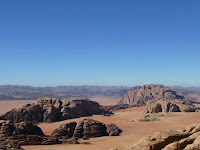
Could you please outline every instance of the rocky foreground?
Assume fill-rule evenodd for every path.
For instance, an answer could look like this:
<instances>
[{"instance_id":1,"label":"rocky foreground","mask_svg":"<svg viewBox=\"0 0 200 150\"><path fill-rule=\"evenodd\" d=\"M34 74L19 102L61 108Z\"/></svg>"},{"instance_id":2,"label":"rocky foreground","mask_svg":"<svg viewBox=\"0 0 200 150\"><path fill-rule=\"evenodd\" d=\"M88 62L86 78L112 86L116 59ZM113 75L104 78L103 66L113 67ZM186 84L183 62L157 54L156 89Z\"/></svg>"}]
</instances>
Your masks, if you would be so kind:
<instances>
[{"instance_id":1,"label":"rocky foreground","mask_svg":"<svg viewBox=\"0 0 200 150\"><path fill-rule=\"evenodd\" d=\"M131 148L127 149L122 149L125 150L166 150L200 150L200 124L198 125L194 125L190 126L185 129L181 130L166 130L158 132L154 135L152 136L146 137L142 139Z\"/></svg>"},{"instance_id":2,"label":"rocky foreground","mask_svg":"<svg viewBox=\"0 0 200 150\"><path fill-rule=\"evenodd\" d=\"M96 115L105 114L109 114L112 112L106 111L96 102L83 98L67 98L60 100L62 99L47 97L43 97L45 98L39 98L36 103L37 104L28 104L20 108L11 110L2 116L1 118L3 118L6 120L10 120L11 123L28 122L53 122L65 120L80 117Z\"/></svg>"},{"instance_id":3,"label":"rocky foreground","mask_svg":"<svg viewBox=\"0 0 200 150\"><path fill-rule=\"evenodd\" d=\"M20 122L22 123L17 123L14 125L8 121L2 120L0 122L0 149L5 150L9 150L11 149L16 150L23 149L19 146L28 145L47 145L58 144L67 143L80 144L78 140L79 138L87 139L95 137L108 136L118 136L122 131L115 124L111 124L105 125L104 123L91 119L84 119L78 123L74 122L67 123L62 125L58 128L54 130L50 136L46 136L38 126L31 124L33 123Z\"/></svg>"}]
</instances>

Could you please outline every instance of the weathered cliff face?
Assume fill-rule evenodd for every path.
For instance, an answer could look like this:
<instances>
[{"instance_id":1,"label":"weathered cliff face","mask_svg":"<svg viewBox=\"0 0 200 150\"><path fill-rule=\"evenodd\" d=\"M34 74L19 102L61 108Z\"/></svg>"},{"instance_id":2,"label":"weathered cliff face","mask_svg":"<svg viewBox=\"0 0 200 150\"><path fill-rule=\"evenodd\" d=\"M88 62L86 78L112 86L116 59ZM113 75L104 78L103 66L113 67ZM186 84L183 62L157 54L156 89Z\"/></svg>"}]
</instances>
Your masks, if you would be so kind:
<instances>
[{"instance_id":1,"label":"weathered cliff face","mask_svg":"<svg viewBox=\"0 0 200 150\"><path fill-rule=\"evenodd\" d=\"M150 100L169 100L180 99L184 99L184 96L178 94L174 91L162 85L156 85L152 84L150 85L144 85L142 88L131 91L130 91L126 94L124 96L120 102L120 103L125 104L129 104L137 106L145 106L147 101Z\"/></svg>"},{"instance_id":2,"label":"weathered cliff face","mask_svg":"<svg viewBox=\"0 0 200 150\"><path fill-rule=\"evenodd\" d=\"M108 112L107 112L103 109L101 107L98 103L90 100L89 99L77 98L62 99L62 100L55 98L47 97L43 97L45 98L40 98L38 99L36 104L28 104L22 107L23 108L14 109L8 112L1 117L5 119L11 121L11 123L16 123L24 121L27 122L53 122L63 120L80 117L86 116L90 116L96 114L101 114L110 113Z\"/></svg>"},{"instance_id":3,"label":"weathered cliff face","mask_svg":"<svg viewBox=\"0 0 200 150\"><path fill-rule=\"evenodd\" d=\"M145 112L148 113L157 113L162 112L166 113L171 112L194 112L199 110L199 108L189 102L185 101L175 100L170 100L166 101L160 100L156 101L152 100L153 101L148 101L146 104L146 108Z\"/></svg>"}]
</instances>

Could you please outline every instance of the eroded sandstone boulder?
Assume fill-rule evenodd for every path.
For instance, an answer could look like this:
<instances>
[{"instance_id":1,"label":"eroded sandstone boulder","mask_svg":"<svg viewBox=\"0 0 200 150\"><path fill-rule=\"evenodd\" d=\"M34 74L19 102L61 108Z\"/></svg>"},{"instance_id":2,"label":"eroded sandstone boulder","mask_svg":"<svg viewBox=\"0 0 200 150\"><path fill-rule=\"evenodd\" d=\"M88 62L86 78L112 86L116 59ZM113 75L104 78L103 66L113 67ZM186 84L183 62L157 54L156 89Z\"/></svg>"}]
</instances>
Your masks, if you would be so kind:
<instances>
[{"instance_id":1,"label":"eroded sandstone boulder","mask_svg":"<svg viewBox=\"0 0 200 150\"><path fill-rule=\"evenodd\" d=\"M52 132L52 136L61 137L65 139L70 139L68 138L77 139L81 138L86 139L94 137L109 136L117 136L122 132L115 124L111 124L105 125L104 123L91 119L84 119L77 124L76 122L72 122L65 124L61 125L60 127L56 129Z\"/></svg>"},{"instance_id":2,"label":"eroded sandstone boulder","mask_svg":"<svg viewBox=\"0 0 200 150\"><path fill-rule=\"evenodd\" d=\"M85 119L79 123L76 128L74 132L74 137L88 139L86 138L97 137L106 136L109 134L106 132L106 128L107 129L105 124L95 120L91 119Z\"/></svg>"},{"instance_id":3,"label":"eroded sandstone boulder","mask_svg":"<svg viewBox=\"0 0 200 150\"><path fill-rule=\"evenodd\" d=\"M0 127L0 137L11 136L13 133L15 129L13 125L12 124L8 122L6 122L2 123L2 125Z\"/></svg>"},{"instance_id":4,"label":"eroded sandstone boulder","mask_svg":"<svg viewBox=\"0 0 200 150\"><path fill-rule=\"evenodd\" d=\"M106 130L109 136L118 136L122 131L122 130L118 128L115 124L109 124L105 126L108 128L106 129L108 130Z\"/></svg>"},{"instance_id":5,"label":"eroded sandstone boulder","mask_svg":"<svg viewBox=\"0 0 200 150\"><path fill-rule=\"evenodd\" d=\"M184 99L184 96L178 94L174 91L162 85L156 85L153 84L149 85L144 85L142 88L131 91L130 91L126 94L124 96L120 102L120 103L125 104L130 104L136 106L145 106L147 101L152 100L169 100L180 99L180 100Z\"/></svg>"},{"instance_id":6,"label":"eroded sandstone boulder","mask_svg":"<svg viewBox=\"0 0 200 150\"><path fill-rule=\"evenodd\" d=\"M55 137L45 136L41 129L37 126L27 122L21 122L14 125L10 123L8 122L10 121L1 121L0 128L0 149L10 150L11 149L16 150L14 149L19 150L23 149L19 146L26 145L42 145L55 144L59 144L62 142L60 141L59 141L57 137Z\"/></svg>"},{"instance_id":7,"label":"eroded sandstone boulder","mask_svg":"<svg viewBox=\"0 0 200 150\"><path fill-rule=\"evenodd\" d=\"M149 115L144 115L136 119L138 122L147 122L157 121L161 120L157 117Z\"/></svg>"},{"instance_id":8,"label":"eroded sandstone boulder","mask_svg":"<svg viewBox=\"0 0 200 150\"><path fill-rule=\"evenodd\" d=\"M44 136L44 134L41 129L37 126L36 126L31 123L23 122L19 122L21 123L16 123L15 125L15 129L12 135L14 136L19 135L35 135Z\"/></svg>"},{"instance_id":9,"label":"eroded sandstone boulder","mask_svg":"<svg viewBox=\"0 0 200 150\"><path fill-rule=\"evenodd\" d=\"M63 137L63 136L67 138L71 138L73 136L75 128L76 128L77 123L75 122L71 122L69 123L60 125L60 127L54 130L51 135L57 137Z\"/></svg>"}]
</instances>

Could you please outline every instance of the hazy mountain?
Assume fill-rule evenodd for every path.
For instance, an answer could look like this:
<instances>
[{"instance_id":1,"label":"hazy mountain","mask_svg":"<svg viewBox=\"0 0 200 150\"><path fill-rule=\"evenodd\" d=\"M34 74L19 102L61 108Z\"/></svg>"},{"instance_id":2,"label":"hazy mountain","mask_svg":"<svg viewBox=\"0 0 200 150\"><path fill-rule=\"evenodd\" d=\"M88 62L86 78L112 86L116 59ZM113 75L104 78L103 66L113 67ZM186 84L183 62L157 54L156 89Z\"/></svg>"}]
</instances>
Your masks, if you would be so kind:
<instances>
[{"instance_id":1,"label":"hazy mountain","mask_svg":"<svg viewBox=\"0 0 200 150\"><path fill-rule=\"evenodd\" d=\"M0 100L9 100L32 99L36 99L40 97L49 96L61 98L66 97L84 97L103 96L114 96L121 97L130 90L132 90L141 87L134 87L114 86L67 86L47 87L36 87L17 85L1 85L0 88Z\"/></svg>"},{"instance_id":2,"label":"hazy mountain","mask_svg":"<svg viewBox=\"0 0 200 150\"><path fill-rule=\"evenodd\" d=\"M28 100L32 99L36 99L40 97L50 96L55 97L61 98L68 97L84 97L105 96L112 96L121 97L125 94L130 90L141 88L140 86L133 87L119 86L89 86L85 85L81 86L67 86L47 87L37 87L18 85L0 85L0 100L23 100L28 99ZM170 87L170 88L183 95L187 97L188 95L195 94L200 95L200 88L196 87L186 87L172 86L174 87Z\"/></svg>"}]
</instances>

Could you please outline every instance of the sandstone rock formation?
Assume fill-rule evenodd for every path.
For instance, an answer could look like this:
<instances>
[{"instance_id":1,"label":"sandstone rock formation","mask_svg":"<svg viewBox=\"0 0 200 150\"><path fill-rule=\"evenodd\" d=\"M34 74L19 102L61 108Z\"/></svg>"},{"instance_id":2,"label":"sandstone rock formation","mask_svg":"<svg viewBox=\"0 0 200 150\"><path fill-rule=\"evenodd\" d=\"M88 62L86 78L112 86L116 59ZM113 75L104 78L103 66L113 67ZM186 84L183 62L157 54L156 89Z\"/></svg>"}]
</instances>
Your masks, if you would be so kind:
<instances>
[{"instance_id":1,"label":"sandstone rock formation","mask_svg":"<svg viewBox=\"0 0 200 150\"><path fill-rule=\"evenodd\" d=\"M16 123L14 126L15 129L13 133L12 134L13 136L20 135L35 135L44 136L44 134L41 129L37 126L35 126L31 123L21 122L20 123Z\"/></svg>"},{"instance_id":2,"label":"sandstone rock formation","mask_svg":"<svg viewBox=\"0 0 200 150\"><path fill-rule=\"evenodd\" d=\"M88 99L78 98L74 98L62 99L62 100L55 98L47 97L43 97L45 98L40 98L38 99L36 104L28 104L22 107L23 108L14 109L8 112L1 117L5 119L11 121L11 123L16 123L24 121L27 122L52 122L64 120L74 118L86 116L90 116L96 114L101 114L112 113L107 111L101 108L101 106L96 102L92 101Z\"/></svg>"},{"instance_id":3,"label":"sandstone rock formation","mask_svg":"<svg viewBox=\"0 0 200 150\"><path fill-rule=\"evenodd\" d=\"M32 124L32 123L21 122L14 125L12 124L8 121L2 120L0 126L0 137L16 136L19 135L35 135L44 136L44 134L41 129L37 126Z\"/></svg>"},{"instance_id":4,"label":"sandstone rock formation","mask_svg":"<svg viewBox=\"0 0 200 150\"><path fill-rule=\"evenodd\" d=\"M9 122L10 121L1 120L0 123L0 149L11 150L9 149L18 150L22 148L19 146L26 145L34 145L38 144L41 145L54 144L58 144L61 142L55 137L45 137L44 133L42 131L38 126L34 125L31 123L21 122L14 125Z\"/></svg>"},{"instance_id":5,"label":"sandstone rock formation","mask_svg":"<svg viewBox=\"0 0 200 150\"><path fill-rule=\"evenodd\" d=\"M60 125L60 127L54 130L51 135L57 137L62 137L71 138L73 136L75 128L76 128L77 123L75 122L71 122L69 123Z\"/></svg>"},{"instance_id":6,"label":"sandstone rock formation","mask_svg":"<svg viewBox=\"0 0 200 150\"><path fill-rule=\"evenodd\" d=\"M76 122L72 122L65 124L61 125L60 127L56 129L52 132L52 136L57 136L61 137L61 136L66 139L71 138L77 139L80 138L86 139L94 137L109 136L117 136L122 132L115 124L111 124L105 125L104 123L91 119L84 119L77 124Z\"/></svg>"},{"instance_id":7,"label":"sandstone rock formation","mask_svg":"<svg viewBox=\"0 0 200 150\"><path fill-rule=\"evenodd\" d=\"M131 148L126 150L129 150L171 150L199 150L200 148L200 125L193 125L183 130L176 130L178 131L171 130L167 130L158 132L154 135L152 136L146 137L142 139Z\"/></svg>"},{"instance_id":8,"label":"sandstone rock formation","mask_svg":"<svg viewBox=\"0 0 200 150\"><path fill-rule=\"evenodd\" d=\"M131 91L130 91L126 94L124 96L120 102L120 103L125 104L130 104L136 106L145 106L147 101L150 100L169 100L180 99L180 100L184 99L184 96L178 94L174 91L162 85L156 85L153 84L149 85L144 85L142 88Z\"/></svg>"},{"instance_id":9,"label":"sandstone rock formation","mask_svg":"<svg viewBox=\"0 0 200 150\"><path fill-rule=\"evenodd\" d=\"M145 112L148 113L154 113L165 112L163 113L172 112L193 112L198 111L199 108L190 103L191 102L176 100L166 101L160 100L156 101L152 100L153 101L148 101L146 104L146 108Z\"/></svg>"},{"instance_id":10,"label":"sandstone rock formation","mask_svg":"<svg viewBox=\"0 0 200 150\"><path fill-rule=\"evenodd\" d=\"M122 131L122 130L118 128L115 124L109 124L105 127L107 127L107 130L106 130L109 136L118 136Z\"/></svg>"},{"instance_id":11,"label":"sandstone rock formation","mask_svg":"<svg viewBox=\"0 0 200 150\"><path fill-rule=\"evenodd\" d=\"M28 145L48 145L65 143L74 144L79 144L79 143L78 139L81 138L86 139L94 137L107 136L115 136L119 135L122 131L114 124L110 124L106 126L104 123L90 119L85 119L83 120L77 124L76 122L72 122L65 124L62 125L58 128L53 131L51 136L45 136L41 129L37 126L32 124L32 123L23 122L17 123L14 125L9 122L9 121L4 120L0 120L0 149L7 150L13 149L14 150L19 150L23 149L19 146Z\"/></svg>"},{"instance_id":12,"label":"sandstone rock formation","mask_svg":"<svg viewBox=\"0 0 200 150\"><path fill-rule=\"evenodd\" d=\"M26 105L22 107L17 109L13 109L5 114L1 117L7 120L11 120L9 121L13 123L24 122L22 121L27 122L32 122L36 121L38 122L42 122L43 120L42 114L43 114L40 106L35 104L26 104Z\"/></svg>"},{"instance_id":13,"label":"sandstone rock formation","mask_svg":"<svg viewBox=\"0 0 200 150\"><path fill-rule=\"evenodd\" d=\"M106 126L105 124L98 121L96 121L92 119L85 119L79 123L76 128L74 132L74 137L87 139L93 137L97 137L106 136L109 134L106 131Z\"/></svg>"},{"instance_id":14,"label":"sandstone rock formation","mask_svg":"<svg viewBox=\"0 0 200 150\"><path fill-rule=\"evenodd\" d=\"M148 115L143 115L145 116L140 116L142 117L135 119L139 122L148 122L155 121L159 121L160 119L154 116Z\"/></svg>"},{"instance_id":15,"label":"sandstone rock formation","mask_svg":"<svg viewBox=\"0 0 200 150\"><path fill-rule=\"evenodd\" d=\"M7 121L3 122L3 120L1 125L0 123L0 137L11 136L13 133L15 129L13 125Z\"/></svg>"}]
</instances>

